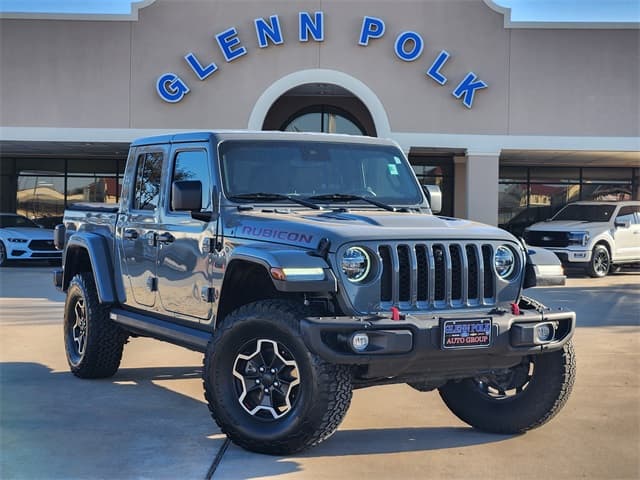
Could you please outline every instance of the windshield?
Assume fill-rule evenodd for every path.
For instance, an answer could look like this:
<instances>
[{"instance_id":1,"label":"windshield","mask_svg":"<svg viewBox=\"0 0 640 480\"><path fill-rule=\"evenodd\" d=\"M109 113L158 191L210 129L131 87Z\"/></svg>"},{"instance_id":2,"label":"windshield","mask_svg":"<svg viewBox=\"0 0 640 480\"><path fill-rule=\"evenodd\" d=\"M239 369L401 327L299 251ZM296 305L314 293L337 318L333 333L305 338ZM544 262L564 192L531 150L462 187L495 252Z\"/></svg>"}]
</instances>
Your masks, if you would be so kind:
<instances>
[{"instance_id":1,"label":"windshield","mask_svg":"<svg viewBox=\"0 0 640 480\"><path fill-rule=\"evenodd\" d=\"M610 220L615 209L615 205L606 205L604 204L598 205L573 204L565 207L556 214L551 220L570 220L590 222L607 222Z\"/></svg>"},{"instance_id":2,"label":"windshield","mask_svg":"<svg viewBox=\"0 0 640 480\"><path fill-rule=\"evenodd\" d=\"M17 215L0 215L0 228L28 227L38 228L38 225L25 217Z\"/></svg>"},{"instance_id":3,"label":"windshield","mask_svg":"<svg viewBox=\"0 0 640 480\"><path fill-rule=\"evenodd\" d=\"M327 203L342 200L346 202L356 201L366 203L361 199L353 198L321 197L340 194L370 198L382 203L397 205L415 205L423 202L423 197L410 167L399 150L390 146L299 141L241 141L227 140L220 145L220 153L224 191L228 198L251 194L274 194L305 198L315 197L314 203Z\"/></svg>"}]
</instances>

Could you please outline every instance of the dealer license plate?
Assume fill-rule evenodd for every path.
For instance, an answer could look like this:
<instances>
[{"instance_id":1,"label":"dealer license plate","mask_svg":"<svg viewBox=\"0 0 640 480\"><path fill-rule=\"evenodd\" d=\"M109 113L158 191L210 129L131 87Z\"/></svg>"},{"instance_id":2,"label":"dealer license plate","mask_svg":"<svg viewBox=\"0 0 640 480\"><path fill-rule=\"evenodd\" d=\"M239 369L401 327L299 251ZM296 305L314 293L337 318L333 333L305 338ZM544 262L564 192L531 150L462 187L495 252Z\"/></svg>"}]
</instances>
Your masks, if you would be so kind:
<instances>
[{"instance_id":1,"label":"dealer license plate","mask_svg":"<svg viewBox=\"0 0 640 480\"><path fill-rule=\"evenodd\" d=\"M488 347L491 343L491 339L492 325L491 318L480 318L478 319L465 319L443 320L441 324L442 338L442 348L447 349L474 348Z\"/></svg>"}]
</instances>

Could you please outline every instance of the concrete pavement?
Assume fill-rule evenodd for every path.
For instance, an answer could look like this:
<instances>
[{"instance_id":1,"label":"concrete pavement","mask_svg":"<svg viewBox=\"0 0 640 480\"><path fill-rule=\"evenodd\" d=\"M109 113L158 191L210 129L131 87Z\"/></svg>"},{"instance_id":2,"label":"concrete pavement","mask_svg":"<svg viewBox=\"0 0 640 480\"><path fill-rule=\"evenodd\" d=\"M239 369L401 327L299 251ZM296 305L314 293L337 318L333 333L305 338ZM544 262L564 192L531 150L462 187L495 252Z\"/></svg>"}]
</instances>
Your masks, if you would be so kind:
<instances>
[{"instance_id":1,"label":"concrete pavement","mask_svg":"<svg viewBox=\"0 0 640 480\"><path fill-rule=\"evenodd\" d=\"M640 416L640 274L633 272L601 279L571 278L567 287L539 289L532 295L550 304L577 309L579 327L575 337L578 365L577 381L571 398L560 414L547 425L521 436L490 435L475 431L453 417L435 393L420 393L403 384L355 391L350 411L337 433L320 446L294 457L273 457L249 453L231 444L223 453L212 477L216 479L431 478L640 478ZM0 269L0 478L113 478L205 478L225 441L206 410L200 377L201 355L150 339L134 339L126 346L122 367L113 379L91 381L75 379L67 370L61 332L63 297L52 287L48 267L26 267Z\"/></svg>"}]
</instances>

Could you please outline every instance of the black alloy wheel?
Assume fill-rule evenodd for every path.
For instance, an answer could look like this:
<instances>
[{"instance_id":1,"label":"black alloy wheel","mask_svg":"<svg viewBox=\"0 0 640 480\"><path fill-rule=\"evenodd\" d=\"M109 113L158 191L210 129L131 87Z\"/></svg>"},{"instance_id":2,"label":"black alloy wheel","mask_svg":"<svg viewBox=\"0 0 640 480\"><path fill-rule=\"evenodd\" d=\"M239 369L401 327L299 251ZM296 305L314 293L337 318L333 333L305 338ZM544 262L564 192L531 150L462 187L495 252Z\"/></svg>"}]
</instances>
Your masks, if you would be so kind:
<instances>
[{"instance_id":1,"label":"black alloy wheel","mask_svg":"<svg viewBox=\"0 0 640 480\"><path fill-rule=\"evenodd\" d=\"M298 365L284 345L269 339L259 339L247 343L240 349L233 366L233 376L236 377L235 386L238 401L245 411L251 415L267 421L276 420L289 413L295 405L300 384Z\"/></svg>"},{"instance_id":2,"label":"black alloy wheel","mask_svg":"<svg viewBox=\"0 0 640 480\"><path fill-rule=\"evenodd\" d=\"M346 414L352 395L351 370L346 366L328 363L310 351L305 344L300 331L300 320L314 313L295 301L273 299L259 301L240 307L225 318L215 331L205 353L203 373L205 396L212 416L222 431L237 445L255 452L277 455L288 455L318 444L333 434Z\"/></svg>"}]
</instances>

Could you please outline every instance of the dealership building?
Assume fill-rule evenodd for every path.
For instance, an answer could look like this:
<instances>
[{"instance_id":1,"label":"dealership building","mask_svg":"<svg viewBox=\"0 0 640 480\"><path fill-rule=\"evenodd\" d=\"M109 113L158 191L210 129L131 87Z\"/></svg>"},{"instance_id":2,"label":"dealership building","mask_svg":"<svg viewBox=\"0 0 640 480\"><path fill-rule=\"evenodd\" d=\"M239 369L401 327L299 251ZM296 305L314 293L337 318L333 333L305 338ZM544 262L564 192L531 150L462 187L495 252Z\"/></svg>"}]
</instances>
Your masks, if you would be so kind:
<instances>
[{"instance_id":1,"label":"dealership building","mask_svg":"<svg viewBox=\"0 0 640 480\"><path fill-rule=\"evenodd\" d=\"M548 217L566 203L582 199L639 199L640 189L640 31L637 23L527 23L512 21L512 12L490 0L333 1L147 0L134 3L129 15L3 13L0 20L0 211L18 212L50 226L58 222L66 205L78 201L117 201L129 143L138 136L186 130L244 129L331 132L391 138L401 146L422 183L441 185L445 214L504 226L516 232L528 224Z\"/></svg>"}]
</instances>

